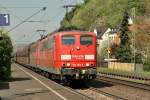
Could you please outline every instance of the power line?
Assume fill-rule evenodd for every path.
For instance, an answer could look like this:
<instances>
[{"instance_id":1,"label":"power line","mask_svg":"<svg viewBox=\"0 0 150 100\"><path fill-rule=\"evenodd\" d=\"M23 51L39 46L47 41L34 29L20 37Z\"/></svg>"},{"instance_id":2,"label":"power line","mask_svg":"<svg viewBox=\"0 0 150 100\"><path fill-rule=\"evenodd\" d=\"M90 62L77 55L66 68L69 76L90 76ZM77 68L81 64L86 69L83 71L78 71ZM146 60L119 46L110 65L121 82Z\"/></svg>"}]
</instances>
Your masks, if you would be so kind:
<instances>
[{"instance_id":1,"label":"power line","mask_svg":"<svg viewBox=\"0 0 150 100\"><path fill-rule=\"evenodd\" d=\"M13 41L15 42L19 43L17 42L21 43L32 42L30 41Z\"/></svg>"},{"instance_id":2,"label":"power line","mask_svg":"<svg viewBox=\"0 0 150 100\"><path fill-rule=\"evenodd\" d=\"M44 25L48 24L50 22L54 21L56 18L58 18L61 14L64 13L64 9L62 9L58 12L54 16L50 17L50 19L47 19L47 20L39 20L39 21L36 21L36 20L29 20L29 21L25 21L26 22L36 23L37 22L37 23L46 23ZM33 33L33 34L31 33L30 36L28 36L28 38L34 37L35 35L38 35L36 33ZM55 28L58 28L58 27L55 27ZM32 35L31 35L32 34ZM24 38L24 37L23 38ZM19 39L20 39L20 38Z\"/></svg>"},{"instance_id":3,"label":"power line","mask_svg":"<svg viewBox=\"0 0 150 100\"><path fill-rule=\"evenodd\" d=\"M39 12L47 10L46 9L46 7L43 7L43 8L36 12L30 16L28 17L24 20L12 28L7 32L9 32L15 29L22 24L31 18L39 13Z\"/></svg>"},{"instance_id":4,"label":"power line","mask_svg":"<svg viewBox=\"0 0 150 100\"><path fill-rule=\"evenodd\" d=\"M9 12L15 17L21 21L22 21L22 19L16 15L10 10L8 10L8 8L1 5L0 4L1 7L0 8L2 8Z\"/></svg>"},{"instance_id":5,"label":"power line","mask_svg":"<svg viewBox=\"0 0 150 100\"><path fill-rule=\"evenodd\" d=\"M19 8L20 10L20 8L24 9L24 8L28 9L35 8L42 8L40 7L5 7L6 8ZM1 7L0 8L5 8L3 7Z\"/></svg>"},{"instance_id":6,"label":"power line","mask_svg":"<svg viewBox=\"0 0 150 100\"><path fill-rule=\"evenodd\" d=\"M49 20L30 20L28 21L23 21L25 22L38 23L45 23L51 21Z\"/></svg>"},{"instance_id":7,"label":"power line","mask_svg":"<svg viewBox=\"0 0 150 100\"><path fill-rule=\"evenodd\" d=\"M35 22L40 23L44 22L43 23L45 22L45 26L47 22L47 24L50 22L54 20L58 17L60 16L58 15L62 15L60 14L64 12L61 10L59 12L50 18L50 20L47 19L47 20L34 21L30 20L32 21L24 21L26 22L37 23ZM34 36L35 35L37 34L35 33L32 34L31 32L32 36L31 34L28 38L30 38ZM23 38L24 38L24 37L23 36ZM20 39L20 38L19 37L19 39Z\"/></svg>"}]
</instances>

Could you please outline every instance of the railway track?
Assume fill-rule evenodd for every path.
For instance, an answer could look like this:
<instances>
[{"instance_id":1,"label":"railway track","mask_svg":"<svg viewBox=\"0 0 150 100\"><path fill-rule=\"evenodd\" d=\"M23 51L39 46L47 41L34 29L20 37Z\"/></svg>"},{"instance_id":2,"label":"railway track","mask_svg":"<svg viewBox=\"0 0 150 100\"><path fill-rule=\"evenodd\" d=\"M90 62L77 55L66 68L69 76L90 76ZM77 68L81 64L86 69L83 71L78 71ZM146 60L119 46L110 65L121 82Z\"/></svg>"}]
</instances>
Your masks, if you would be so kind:
<instances>
[{"instance_id":1,"label":"railway track","mask_svg":"<svg viewBox=\"0 0 150 100\"><path fill-rule=\"evenodd\" d=\"M107 90L105 91L102 90L98 88L89 86L85 89L80 88L78 89L73 89L68 87L68 89L71 89L75 93L83 97L83 99L88 100L99 100L99 96L97 98L97 95L101 95L100 97L103 97L104 95L105 99L108 98L110 98L106 100L126 100L127 98L123 96L121 96L115 93L108 92ZM136 88L138 88L150 91L150 87L149 84L147 89L147 86L143 86L143 84L140 85L142 86L138 86L133 83L130 83L131 84L133 85L129 85L129 83L128 83L123 81L124 80L120 80L120 82L114 80L118 80L119 79L114 79L102 76L98 76L97 79L94 79L100 82L101 81L103 81L107 83L116 84L120 84ZM91 91L93 92L92 95L88 95L89 90L91 93ZM96 95L97 99L93 98L94 95L95 97ZM103 100L103 98L100 99ZM81 90L82 92L79 91Z\"/></svg>"},{"instance_id":2,"label":"railway track","mask_svg":"<svg viewBox=\"0 0 150 100\"><path fill-rule=\"evenodd\" d=\"M81 96L83 98L83 100L94 100L93 98L90 97L91 97L79 92L67 86L63 86L63 84L60 83L60 81L57 81L57 80L52 80L53 82L55 82L56 84L60 84L61 85L66 89L69 91ZM22 65L24 67L38 74L42 75L43 77L45 77L49 79L50 78L45 76L43 73L37 73L35 70L31 69L28 67L24 65L20 64L19 65ZM1 97L0 97L0 100L1 100ZM51 79L50 79L51 80Z\"/></svg>"},{"instance_id":3,"label":"railway track","mask_svg":"<svg viewBox=\"0 0 150 100\"><path fill-rule=\"evenodd\" d=\"M102 81L114 84L119 84L129 86L135 88L144 89L142 90L150 91L150 84L146 84L134 82L120 79L110 77L102 75L98 75L96 80L101 81Z\"/></svg>"},{"instance_id":4,"label":"railway track","mask_svg":"<svg viewBox=\"0 0 150 100\"><path fill-rule=\"evenodd\" d=\"M95 100L95 99L91 97L80 92L76 90L69 87L65 87L70 90L71 90L76 94L80 95L86 100Z\"/></svg>"},{"instance_id":5,"label":"railway track","mask_svg":"<svg viewBox=\"0 0 150 100\"><path fill-rule=\"evenodd\" d=\"M97 88L93 87L89 87L85 89L72 89L74 90L79 94L80 94L86 97L86 95L89 99L90 97L90 100L104 100L102 99L111 100L128 100L126 98L113 94L112 94L108 92L106 92Z\"/></svg>"},{"instance_id":6,"label":"railway track","mask_svg":"<svg viewBox=\"0 0 150 100\"><path fill-rule=\"evenodd\" d=\"M103 75L107 76L105 75L110 76L120 77L124 78L133 79L146 81L150 81L150 77L143 76L139 74L134 73L130 74L132 73L128 74L120 73L110 72L112 73L104 72L99 72L99 75Z\"/></svg>"},{"instance_id":7,"label":"railway track","mask_svg":"<svg viewBox=\"0 0 150 100\"><path fill-rule=\"evenodd\" d=\"M67 88L69 88L70 90L70 88L74 90L78 93L84 96L86 95L87 97L92 98L94 99L92 100L126 100L126 99L118 95L116 95L107 91L104 91L99 88L93 87L90 83L92 82L79 82L81 83L77 82L78 83L73 82L74 85L67 86ZM94 83L96 84L95 81Z\"/></svg>"},{"instance_id":8,"label":"railway track","mask_svg":"<svg viewBox=\"0 0 150 100\"><path fill-rule=\"evenodd\" d=\"M148 97L147 93L149 93L150 89L150 85L137 83L135 82L133 82L121 80L105 77L103 76L104 77L99 77L92 82L93 83L86 85L89 87L87 88L80 89L77 91L81 91L82 94L85 94L93 98L94 96L94 100L101 100L99 99L103 100L105 98L99 98L98 94L99 95L104 95L106 99L107 98L110 98L106 100L126 100L130 99L137 100L149 100ZM135 92L136 90L136 93L134 94L130 94L134 92L133 91ZM130 91L131 92L126 92L126 91ZM92 93L89 92L93 91L92 92ZM106 85L109 84L111 85ZM141 94L142 93L144 94ZM146 96L145 94L146 93Z\"/></svg>"},{"instance_id":9,"label":"railway track","mask_svg":"<svg viewBox=\"0 0 150 100\"><path fill-rule=\"evenodd\" d=\"M106 96L107 96L116 100L127 100L124 98L116 95L110 94L112 93L105 92L96 88L90 87L89 89L93 91L97 92Z\"/></svg>"},{"instance_id":10,"label":"railway track","mask_svg":"<svg viewBox=\"0 0 150 100\"><path fill-rule=\"evenodd\" d=\"M129 99L136 100L150 100L148 99L149 97L150 89L150 85L146 84L139 83L123 80L107 77L102 76L98 76L93 82L89 84L89 90L94 91L100 94L102 94L113 99L114 100L125 100ZM128 91L130 92L127 92Z\"/></svg>"}]
</instances>

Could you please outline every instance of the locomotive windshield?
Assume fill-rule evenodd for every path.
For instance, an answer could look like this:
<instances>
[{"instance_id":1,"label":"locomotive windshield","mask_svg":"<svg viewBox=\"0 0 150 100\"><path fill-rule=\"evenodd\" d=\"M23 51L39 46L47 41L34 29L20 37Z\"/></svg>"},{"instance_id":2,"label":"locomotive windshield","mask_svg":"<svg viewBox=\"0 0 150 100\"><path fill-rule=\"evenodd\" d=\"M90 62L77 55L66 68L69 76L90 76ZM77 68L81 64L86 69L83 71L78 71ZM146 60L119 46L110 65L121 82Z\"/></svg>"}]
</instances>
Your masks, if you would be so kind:
<instances>
[{"instance_id":1,"label":"locomotive windshield","mask_svg":"<svg viewBox=\"0 0 150 100\"><path fill-rule=\"evenodd\" d=\"M92 45L93 44L92 37L93 36L87 35L82 35L80 38L80 44L83 45Z\"/></svg>"},{"instance_id":2,"label":"locomotive windshield","mask_svg":"<svg viewBox=\"0 0 150 100\"><path fill-rule=\"evenodd\" d=\"M62 44L65 45L71 45L75 44L75 37L71 35L64 35L66 36L62 36Z\"/></svg>"}]
</instances>

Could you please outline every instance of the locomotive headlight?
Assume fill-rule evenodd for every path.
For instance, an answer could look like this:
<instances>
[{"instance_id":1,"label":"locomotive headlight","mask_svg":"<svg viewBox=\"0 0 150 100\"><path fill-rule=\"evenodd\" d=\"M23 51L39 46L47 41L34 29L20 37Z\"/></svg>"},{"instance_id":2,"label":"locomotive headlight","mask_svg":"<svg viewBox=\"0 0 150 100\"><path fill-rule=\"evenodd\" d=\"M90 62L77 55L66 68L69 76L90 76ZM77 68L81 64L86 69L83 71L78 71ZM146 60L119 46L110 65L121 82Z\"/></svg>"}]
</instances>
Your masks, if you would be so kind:
<instances>
[{"instance_id":1,"label":"locomotive headlight","mask_svg":"<svg viewBox=\"0 0 150 100\"><path fill-rule=\"evenodd\" d=\"M61 60L71 60L71 55L61 55Z\"/></svg>"},{"instance_id":2,"label":"locomotive headlight","mask_svg":"<svg viewBox=\"0 0 150 100\"><path fill-rule=\"evenodd\" d=\"M86 70L82 70L82 74L85 74L86 72Z\"/></svg>"},{"instance_id":3,"label":"locomotive headlight","mask_svg":"<svg viewBox=\"0 0 150 100\"><path fill-rule=\"evenodd\" d=\"M72 64L68 63L67 62L67 66L70 66Z\"/></svg>"},{"instance_id":4,"label":"locomotive headlight","mask_svg":"<svg viewBox=\"0 0 150 100\"><path fill-rule=\"evenodd\" d=\"M94 55L85 55L85 59L88 60L94 60Z\"/></svg>"},{"instance_id":5,"label":"locomotive headlight","mask_svg":"<svg viewBox=\"0 0 150 100\"><path fill-rule=\"evenodd\" d=\"M86 66L89 66L89 63L86 63Z\"/></svg>"}]
</instances>

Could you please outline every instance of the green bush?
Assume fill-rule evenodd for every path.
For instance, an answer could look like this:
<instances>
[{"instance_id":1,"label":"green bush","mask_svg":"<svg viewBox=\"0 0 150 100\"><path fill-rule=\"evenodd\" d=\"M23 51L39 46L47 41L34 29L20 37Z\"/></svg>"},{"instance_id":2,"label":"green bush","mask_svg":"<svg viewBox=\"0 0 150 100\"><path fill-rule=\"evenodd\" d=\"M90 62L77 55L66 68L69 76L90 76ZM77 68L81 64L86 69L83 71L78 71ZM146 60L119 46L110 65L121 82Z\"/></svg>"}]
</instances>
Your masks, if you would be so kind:
<instances>
[{"instance_id":1,"label":"green bush","mask_svg":"<svg viewBox=\"0 0 150 100\"><path fill-rule=\"evenodd\" d=\"M7 33L2 30L0 30L0 80L5 80L9 79L9 78L11 74L11 59L12 45L11 40L7 34Z\"/></svg>"},{"instance_id":2,"label":"green bush","mask_svg":"<svg viewBox=\"0 0 150 100\"><path fill-rule=\"evenodd\" d=\"M150 72L150 58L148 58L144 63L144 71L146 71Z\"/></svg>"}]
</instances>

